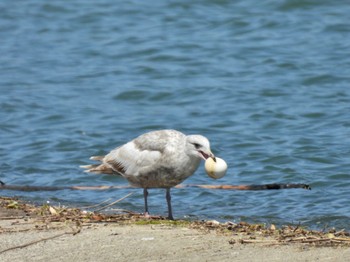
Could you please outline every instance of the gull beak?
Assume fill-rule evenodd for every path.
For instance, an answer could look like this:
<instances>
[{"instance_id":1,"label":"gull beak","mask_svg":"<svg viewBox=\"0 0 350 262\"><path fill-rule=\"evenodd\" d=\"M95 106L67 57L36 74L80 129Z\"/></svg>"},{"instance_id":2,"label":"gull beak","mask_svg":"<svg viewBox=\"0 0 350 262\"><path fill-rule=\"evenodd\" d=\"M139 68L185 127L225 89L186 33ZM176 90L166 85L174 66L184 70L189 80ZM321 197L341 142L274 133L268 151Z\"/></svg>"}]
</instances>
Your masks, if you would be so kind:
<instances>
[{"instance_id":1,"label":"gull beak","mask_svg":"<svg viewBox=\"0 0 350 262\"><path fill-rule=\"evenodd\" d=\"M216 162L216 158L214 154L209 150L208 152L199 151L200 155L203 159L203 160L207 160L209 157L213 159L214 162Z\"/></svg>"},{"instance_id":2,"label":"gull beak","mask_svg":"<svg viewBox=\"0 0 350 262\"><path fill-rule=\"evenodd\" d=\"M212 158L214 162L216 162L216 158L214 154L210 151L209 150L209 154L208 157Z\"/></svg>"}]
</instances>

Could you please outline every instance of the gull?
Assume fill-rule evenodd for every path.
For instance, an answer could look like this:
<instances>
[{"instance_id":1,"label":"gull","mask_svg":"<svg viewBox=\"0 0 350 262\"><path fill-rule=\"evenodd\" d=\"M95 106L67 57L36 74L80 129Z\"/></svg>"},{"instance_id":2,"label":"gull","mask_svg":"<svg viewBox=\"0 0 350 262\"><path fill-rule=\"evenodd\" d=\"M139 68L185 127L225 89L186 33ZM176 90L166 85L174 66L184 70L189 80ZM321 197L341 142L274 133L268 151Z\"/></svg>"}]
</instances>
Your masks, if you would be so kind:
<instances>
[{"instance_id":1,"label":"gull","mask_svg":"<svg viewBox=\"0 0 350 262\"><path fill-rule=\"evenodd\" d=\"M168 209L168 219L173 220L171 201L170 189L179 184L189 177L194 174L202 159L205 160L211 158L216 161L214 154L211 152L209 140L205 137L201 135L187 135L175 130L159 130L146 133L114 149L104 156L93 156L89 159L101 162L97 164L80 166L88 170L84 171L103 174L115 174L120 175L126 179L132 187L143 188L145 211L145 216L149 216L147 199L148 195L148 189L153 188L162 188L166 189L166 198Z\"/></svg>"}]
</instances>

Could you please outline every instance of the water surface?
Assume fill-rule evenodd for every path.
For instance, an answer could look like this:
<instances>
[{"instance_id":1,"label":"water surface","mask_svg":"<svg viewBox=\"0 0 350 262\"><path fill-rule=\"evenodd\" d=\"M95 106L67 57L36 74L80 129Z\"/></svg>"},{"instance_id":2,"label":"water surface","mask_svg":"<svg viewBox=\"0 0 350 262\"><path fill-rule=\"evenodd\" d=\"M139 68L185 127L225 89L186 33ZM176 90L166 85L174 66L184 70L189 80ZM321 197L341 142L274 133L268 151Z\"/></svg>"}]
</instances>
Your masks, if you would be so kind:
<instances>
[{"instance_id":1,"label":"water surface","mask_svg":"<svg viewBox=\"0 0 350 262\"><path fill-rule=\"evenodd\" d=\"M350 24L349 19L350 7L346 1L322 1L300 0L266 1L259 3L255 1L154 1L150 4L142 1L117 1L106 0L97 2L75 1L69 3L60 1L2 2L0 20L0 160L0 179L9 184L57 186L90 185L126 185L125 181L119 177L99 176L83 173L78 166L89 163L89 156L104 153L144 132L157 129L172 128L189 134L199 133L209 137L214 153L226 160L229 166L229 173L223 178L215 182L205 174L202 166L185 184L235 184L308 183L313 190L250 191L219 191L189 188L172 190L174 215L178 218L210 219L282 224L295 223L318 228L333 227L350 229L350 175L350 117ZM38 203L52 202L80 206L98 203L109 198L119 199L131 191L136 192L117 207L143 212L142 190L120 190L94 191L25 192L1 191L2 195L19 197ZM150 210L154 213L166 215L166 204L163 190L151 190L149 200Z\"/></svg>"}]
</instances>

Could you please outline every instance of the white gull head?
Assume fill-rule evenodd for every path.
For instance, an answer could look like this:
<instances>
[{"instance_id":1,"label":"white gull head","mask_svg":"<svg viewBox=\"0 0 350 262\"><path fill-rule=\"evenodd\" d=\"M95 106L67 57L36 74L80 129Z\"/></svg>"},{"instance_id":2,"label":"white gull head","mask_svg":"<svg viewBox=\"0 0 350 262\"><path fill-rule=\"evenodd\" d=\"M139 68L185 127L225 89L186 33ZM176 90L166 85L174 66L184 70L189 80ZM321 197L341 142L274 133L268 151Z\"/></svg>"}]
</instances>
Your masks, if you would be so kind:
<instances>
[{"instance_id":1,"label":"white gull head","mask_svg":"<svg viewBox=\"0 0 350 262\"><path fill-rule=\"evenodd\" d=\"M202 158L204 160L208 159L210 156L215 162L215 157L213 153L212 152L211 153L209 140L205 137L201 135L190 135L186 137L186 150L188 155Z\"/></svg>"}]
</instances>

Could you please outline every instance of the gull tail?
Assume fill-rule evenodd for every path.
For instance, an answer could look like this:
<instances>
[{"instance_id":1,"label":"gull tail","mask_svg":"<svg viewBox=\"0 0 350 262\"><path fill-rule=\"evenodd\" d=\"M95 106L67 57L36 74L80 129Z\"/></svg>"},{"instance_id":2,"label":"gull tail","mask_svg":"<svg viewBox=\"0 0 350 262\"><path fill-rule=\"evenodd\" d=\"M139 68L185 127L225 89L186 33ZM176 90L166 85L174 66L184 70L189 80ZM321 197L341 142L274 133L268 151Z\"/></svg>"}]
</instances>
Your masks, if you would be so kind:
<instances>
[{"instance_id":1,"label":"gull tail","mask_svg":"<svg viewBox=\"0 0 350 262\"><path fill-rule=\"evenodd\" d=\"M92 156L91 155L90 160L93 160L102 162L105 156Z\"/></svg>"},{"instance_id":2,"label":"gull tail","mask_svg":"<svg viewBox=\"0 0 350 262\"><path fill-rule=\"evenodd\" d=\"M87 169L83 172L102 174L116 174L116 172L110 167L106 164L104 163L100 163L102 164L83 165L80 166L80 168ZM103 162L104 156L93 156L89 158L92 160Z\"/></svg>"}]
</instances>

